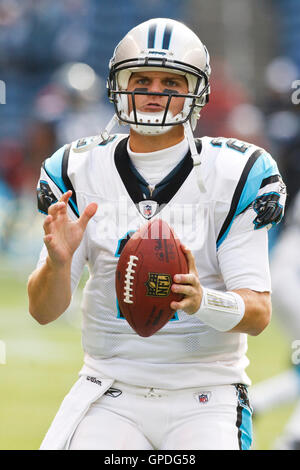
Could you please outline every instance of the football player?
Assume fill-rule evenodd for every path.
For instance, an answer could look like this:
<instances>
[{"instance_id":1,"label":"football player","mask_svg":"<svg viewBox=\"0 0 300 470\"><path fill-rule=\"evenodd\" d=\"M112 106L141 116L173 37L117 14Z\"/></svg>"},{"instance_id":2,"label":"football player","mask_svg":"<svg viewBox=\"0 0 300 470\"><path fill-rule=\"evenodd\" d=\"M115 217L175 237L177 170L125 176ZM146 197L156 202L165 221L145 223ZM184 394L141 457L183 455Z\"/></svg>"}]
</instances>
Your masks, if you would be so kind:
<instances>
[{"instance_id":1,"label":"football player","mask_svg":"<svg viewBox=\"0 0 300 470\"><path fill-rule=\"evenodd\" d=\"M108 92L116 112L102 135L76 141L65 145L43 163L38 189L38 208L47 215L44 222L44 246L36 269L30 277L28 285L30 314L41 324L46 324L61 316L68 306L86 263L90 276L83 293L83 335L84 362L79 379L64 400L42 444L40 449L250 449L252 439L251 414L247 386L251 383L245 371L247 364L247 334L258 335L269 323L271 314L270 283L268 260L267 229L282 219L285 200L285 188L274 160L264 149L235 139L205 137L194 140L193 133L202 108L208 103L210 91L210 67L208 51L194 32L178 21L157 18L134 27L118 44L109 65ZM184 295L183 301L171 303L174 315L171 321L151 337L142 338L132 330L119 309L114 289L116 265L121 252L130 236L143 224L154 217L160 217L168 222L180 238L189 264L189 273L175 275L172 290ZM130 126L129 135L110 133L116 122Z\"/></svg>"}]
</instances>

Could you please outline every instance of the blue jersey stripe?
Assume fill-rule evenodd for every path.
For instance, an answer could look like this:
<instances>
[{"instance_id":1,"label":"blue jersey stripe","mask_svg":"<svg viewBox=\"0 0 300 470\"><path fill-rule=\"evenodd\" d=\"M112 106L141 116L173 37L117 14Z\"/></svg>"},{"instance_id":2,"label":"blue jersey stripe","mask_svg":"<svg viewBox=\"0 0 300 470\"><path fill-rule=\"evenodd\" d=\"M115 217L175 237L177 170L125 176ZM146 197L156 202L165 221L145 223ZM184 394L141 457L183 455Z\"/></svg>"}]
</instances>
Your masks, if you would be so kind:
<instances>
[{"instance_id":1,"label":"blue jersey stripe","mask_svg":"<svg viewBox=\"0 0 300 470\"><path fill-rule=\"evenodd\" d=\"M257 160L254 164L249 174L241 196L237 209L236 215L240 214L252 201L254 201L261 186L262 180L278 174L278 169L277 165L273 159L272 162L266 154L262 154Z\"/></svg>"},{"instance_id":2,"label":"blue jersey stripe","mask_svg":"<svg viewBox=\"0 0 300 470\"><path fill-rule=\"evenodd\" d=\"M234 203L230 209L230 213L226 219L220 232L217 242L217 247L218 249L227 236L234 220L236 216L242 213L256 198L259 190L262 184L262 181L272 176L279 174L277 163L266 154L259 151L256 151L248 160L247 165L250 161L249 169L245 167L247 174L243 172L237 187L244 178L243 186L240 187L238 195L235 193L233 197L233 203ZM253 161L251 165L251 157Z\"/></svg>"},{"instance_id":3,"label":"blue jersey stripe","mask_svg":"<svg viewBox=\"0 0 300 470\"><path fill-rule=\"evenodd\" d=\"M51 158L46 159L44 164L44 168L48 175L51 179L57 186L60 190L62 192L66 192L66 187L62 178L62 162L64 153L66 146L64 146L58 150L53 154Z\"/></svg>"},{"instance_id":4,"label":"blue jersey stripe","mask_svg":"<svg viewBox=\"0 0 300 470\"><path fill-rule=\"evenodd\" d=\"M64 193L68 190L63 178L62 170L64 154L67 146L65 145L59 149L53 154L51 158L46 159L44 163L44 168L46 172L50 178L55 184L62 193ZM70 206L77 216L79 216L79 212L77 206L71 198L69 201Z\"/></svg>"},{"instance_id":5,"label":"blue jersey stripe","mask_svg":"<svg viewBox=\"0 0 300 470\"><path fill-rule=\"evenodd\" d=\"M252 442L253 437L252 422L252 413L250 409L243 406L242 411L242 419L240 427L240 442L241 450L250 450Z\"/></svg>"}]
</instances>

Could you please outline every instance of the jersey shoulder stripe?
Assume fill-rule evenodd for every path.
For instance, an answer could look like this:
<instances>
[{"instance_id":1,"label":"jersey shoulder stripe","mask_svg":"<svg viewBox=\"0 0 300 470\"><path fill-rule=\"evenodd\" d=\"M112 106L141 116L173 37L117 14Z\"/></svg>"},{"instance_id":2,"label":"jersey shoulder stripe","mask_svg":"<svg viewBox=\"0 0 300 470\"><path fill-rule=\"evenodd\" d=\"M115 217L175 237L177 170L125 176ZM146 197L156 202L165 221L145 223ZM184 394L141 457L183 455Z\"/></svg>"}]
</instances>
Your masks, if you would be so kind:
<instances>
[{"instance_id":1,"label":"jersey shoulder stripe","mask_svg":"<svg viewBox=\"0 0 300 470\"><path fill-rule=\"evenodd\" d=\"M282 177L278 174L265 178L262 182L260 188L261 189L269 185L270 184L274 183L278 183Z\"/></svg>"},{"instance_id":2,"label":"jersey shoulder stripe","mask_svg":"<svg viewBox=\"0 0 300 470\"><path fill-rule=\"evenodd\" d=\"M69 205L74 214L79 218L79 212L78 208L77 203L76 193L72 184L68 176L68 166L71 144L69 144L62 147L58 150L49 158L44 161L42 166L49 177L53 182L57 186L61 193L63 193L69 190L72 190L72 196L69 201Z\"/></svg>"},{"instance_id":3,"label":"jersey shoulder stripe","mask_svg":"<svg viewBox=\"0 0 300 470\"><path fill-rule=\"evenodd\" d=\"M260 189L274 180L279 178L279 173L277 165L273 158L262 149L256 149L249 157L242 171L241 175L234 191L229 211L222 226L217 239L217 246L218 248L225 239L236 216L242 213L250 204L254 202Z\"/></svg>"}]
</instances>

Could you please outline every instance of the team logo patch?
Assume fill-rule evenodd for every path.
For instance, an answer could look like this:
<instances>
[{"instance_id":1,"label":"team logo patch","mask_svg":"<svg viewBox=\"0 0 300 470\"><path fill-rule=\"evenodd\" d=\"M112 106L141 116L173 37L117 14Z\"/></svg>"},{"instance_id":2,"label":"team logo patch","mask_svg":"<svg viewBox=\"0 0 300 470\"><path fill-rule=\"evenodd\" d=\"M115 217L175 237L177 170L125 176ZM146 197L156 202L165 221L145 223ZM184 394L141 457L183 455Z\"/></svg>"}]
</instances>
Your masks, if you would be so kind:
<instances>
[{"instance_id":1,"label":"team logo patch","mask_svg":"<svg viewBox=\"0 0 300 470\"><path fill-rule=\"evenodd\" d=\"M139 202L139 210L141 214L142 214L144 218L149 219L156 213L157 207L158 205L156 201L148 200L144 201Z\"/></svg>"},{"instance_id":2,"label":"team logo patch","mask_svg":"<svg viewBox=\"0 0 300 470\"><path fill-rule=\"evenodd\" d=\"M251 408L249 400L247 387L243 384L235 384L236 391L239 403L240 406L245 407Z\"/></svg>"},{"instance_id":3,"label":"team logo patch","mask_svg":"<svg viewBox=\"0 0 300 470\"><path fill-rule=\"evenodd\" d=\"M145 284L147 288L147 294L145 295L156 297L165 297L169 295L172 283L172 278L169 274L155 273L148 273L148 279L146 283Z\"/></svg>"},{"instance_id":4,"label":"team logo patch","mask_svg":"<svg viewBox=\"0 0 300 470\"><path fill-rule=\"evenodd\" d=\"M194 396L198 403L202 404L206 404L210 399L211 395L211 392L201 392L203 393L198 393L194 394Z\"/></svg>"},{"instance_id":5,"label":"team logo patch","mask_svg":"<svg viewBox=\"0 0 300 470\"><path fill-rule=\"evenodd\" d=\"M41 179L40 184L40 185L37 189L38 208L40 212L47 214L48 214L48 208L53 204L57 202L57 199L53 193L47 181L42 181Z\"/></svg>"}]
</instances>

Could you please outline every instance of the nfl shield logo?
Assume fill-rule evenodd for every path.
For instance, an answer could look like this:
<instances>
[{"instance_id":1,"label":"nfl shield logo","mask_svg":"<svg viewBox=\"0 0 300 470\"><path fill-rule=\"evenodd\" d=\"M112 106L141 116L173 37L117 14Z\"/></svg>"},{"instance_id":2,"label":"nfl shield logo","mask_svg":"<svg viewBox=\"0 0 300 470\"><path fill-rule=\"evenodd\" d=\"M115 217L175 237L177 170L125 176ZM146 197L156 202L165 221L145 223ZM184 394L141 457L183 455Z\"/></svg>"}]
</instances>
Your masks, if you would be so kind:
<instances>
[{"instance_id":1,"label":"nfl shield logo","mask_svg":"<svg viewBox=\"0 0 300 470\"><path fill-rule=\"evenodd\" d=\"M145 284L147 288L147 296L164 297L168 296L169 295L172 283L172 278L169 274L157 273L148 273L148 279L146 283Z\"/></svg>"},{"instance_id":2,"label":"nfl shield logo","mask_svg":"<svg viewBox=\"0 0 300 470\"><path fill-rule=\"evenodd\" d=\"M197 401L201 404L205 404L209 401L211 394L211 392L204 392L202 393L197 393L194 395Z\"/></svg>"},{"instance_id":3,"label":"nfl shield logo","mask_svg":"<svg viewBox=\"0 0 300 470\"><path fill-rule=\"evenodd\" d=\"M151 217L152 213L152 209L151 205L148 204L144 206L143 211L143 215L148 218L149 217Z\"/></svg>"},{"instance_id":4,"label":"nfl shield logo","mask_svg":"<svg viewBox=\"0 0 300 470\"><path fill-rule=\"evenodd\" d=\"M144 218L149 219L156 213L157 207L157 202L155 201L150 200L147 200L139 202L139 210L141 214L142 214Z\"/></svg>"}]
</instances>

